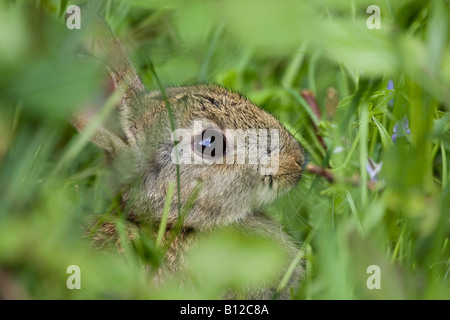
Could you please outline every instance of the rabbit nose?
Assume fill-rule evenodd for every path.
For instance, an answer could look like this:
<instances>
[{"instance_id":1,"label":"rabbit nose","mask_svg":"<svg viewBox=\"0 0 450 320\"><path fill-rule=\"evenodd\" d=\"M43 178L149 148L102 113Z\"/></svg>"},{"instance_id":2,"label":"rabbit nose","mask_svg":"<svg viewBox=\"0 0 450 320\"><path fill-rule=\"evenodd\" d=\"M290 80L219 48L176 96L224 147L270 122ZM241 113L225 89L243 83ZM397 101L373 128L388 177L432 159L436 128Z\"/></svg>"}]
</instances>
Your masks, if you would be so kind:
<instances>
[{"instance_id":1,"label":"rabbit nose","mask_svg":"<svg viewBox=\"0 0 450 320\"><path fill-rule=\"evenodd\" d=\"M309 158L307 153L305 153L305 154L297 158L295 161L300 167L302 171L304 171L309 161L308 162L308 158Z\"/></svg>"},{"instance_id":2,"label":"rabbit nose","mask_svg":"<svg viewBox=\"0 0 450 320\"><path fill-rule=\"evenodd\" d=\"M299 151L298 152L296 151L293 155L293 159L294 161L298 166L301 170L302 171L303 171L306 165L305 154L304 156L303 152Z\"/></svg>"}]
</instances>

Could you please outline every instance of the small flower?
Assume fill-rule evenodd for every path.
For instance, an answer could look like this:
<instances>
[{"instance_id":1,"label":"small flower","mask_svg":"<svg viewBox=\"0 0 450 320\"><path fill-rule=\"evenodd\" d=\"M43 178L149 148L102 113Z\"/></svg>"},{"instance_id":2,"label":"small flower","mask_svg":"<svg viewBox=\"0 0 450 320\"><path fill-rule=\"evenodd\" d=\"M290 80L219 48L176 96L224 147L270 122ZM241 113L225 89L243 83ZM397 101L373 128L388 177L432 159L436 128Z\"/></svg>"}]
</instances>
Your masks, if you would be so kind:
<instances>
[{"instance_id":1,"label":"small flower","mask_svg":"<svg viewBox=\"0 0 450 320\"><path fill-rule=\"evenodd\" d=\"M394 88L394 82L391 80L389 80L387 87L388 90L393 90Z\"/></svg>"},{"instance_id":2,"label":"small flower","mask_svg":"<svg viewBox=\"0 0 450 320\"><path fill-rule=\"evenodd\" d=\"M333 154L338 154L343 152L344 150L344 148L340 146L338 146L334 149Z\"/></svg>"},{"instance_id":3,"label":"small flower","mask_svg":"<svg viewBox=\"0 0 450 320\"><path fill-rule=\"evenodd\" d=\"M394 90L394 82L391 80L389 80L387 87L388 90ZM394 101L393 97L390 101L389 99L388 105L392 107L394 102ZM392 95L392 92L389 94Z\"/></svg>"},{"instance_id":4,"label":"small flower","mask_svg":"<svg viewBox=\"0 0 450 320\"><path fill-rule=\"evenodd\" d=\"M398 122L394 125L393 132L392 136L391 137L393 142L395 142L397 138L404 136L411 133L411 131L409 128L409 122L407 117L405 116L400 122L400 127Z\"/></svg>"},{"instance_id":5,"label":"small flower","mask_svg":"<svg viewBox=\"0 0 450 320\"><path fill-rule=\"evenodd\" d=\"M369 158L366 164L366 169L372 182L376 182L378 179L378 175L381 170L383 163L383 162L378 163L378 164L373 161L370 159Z\"/></svg>"}]
</instances>

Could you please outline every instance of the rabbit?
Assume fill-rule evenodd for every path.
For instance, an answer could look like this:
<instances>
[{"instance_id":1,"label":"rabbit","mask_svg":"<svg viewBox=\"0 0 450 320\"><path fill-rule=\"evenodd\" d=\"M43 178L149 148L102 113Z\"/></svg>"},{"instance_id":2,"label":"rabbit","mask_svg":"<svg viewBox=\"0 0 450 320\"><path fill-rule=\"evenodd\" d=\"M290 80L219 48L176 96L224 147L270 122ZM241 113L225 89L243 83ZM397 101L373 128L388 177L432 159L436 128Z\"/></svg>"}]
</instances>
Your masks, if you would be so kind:
<instances>
[{"instance_id":1,"label":"rabbit","mask_svg":"<svg viewBox=\"0 0 450 320\"><path fill-rule=\"evenodd\" d=\"M241 95L214 84L202 84L167 88L163 90L147 91L123 47L104 20L96 19L92 26L93 32L83 40L83 51L106 68L107 77L112 85L112 92L121 96L116 109L120 130L113 130L104 125L99 127L90 138L93 143L104 150L110 160L109 165L116 190L122 192L121 203L131 223L139 228L139 224L144 222L157 227L161 221L169 183L176 185L167 218L167 228L163 242L168 244L160 277L169 277L184 269L185 257L198 240L205 236L213 237L216 232L222 228L231 227L242 232L272 239L286 255L286 268L280 271L280 280L299 251L298 247L277 222L263 213L263 208L280 194L286 192L300 180L305 160L303 149L297 141L279 121ZM268 161L253 163L236 161L240 152L247 147L249 156L254 154L258 144L250 144L251 133L266 131L272 130L278 134L267 138L272 143L270 148L264 148ZM93 123L99 111L94 100L84 104L71 120L74 127L82 133ZM248 289L246 299L271 299L279 282ZM93 240L102 247L107 239L118 239L114 224L103 223ZM282 299L289 299L291 286L298 284L303 276L303 268L300 262L295 269L286 287L278 296ZM232 143L243 133L250 133L244 144L238 147ZM183 129L183 139L174 140L174 129ZM180 221L180 209L193 200L189 211L184 213ZM217 142L213 157L205 151L211 151L211 140ZM235 299L234 293L226 293L223 297ZM268 162L277 162L275 169L268 167ZM177 237L171 237L175 228L179 231ZM212 134L205 138L207 130ZM206 163L208 157L215 160Z\"/></svg>"}]
</instances>

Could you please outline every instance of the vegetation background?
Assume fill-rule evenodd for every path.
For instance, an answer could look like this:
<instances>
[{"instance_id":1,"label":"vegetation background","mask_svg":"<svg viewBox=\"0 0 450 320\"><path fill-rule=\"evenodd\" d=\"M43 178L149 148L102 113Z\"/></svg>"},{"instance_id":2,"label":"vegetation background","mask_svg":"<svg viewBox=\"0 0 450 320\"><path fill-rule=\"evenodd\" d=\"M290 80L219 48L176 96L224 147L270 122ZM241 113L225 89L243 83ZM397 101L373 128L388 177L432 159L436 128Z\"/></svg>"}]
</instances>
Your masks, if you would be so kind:
<instances>
[{"instance_id":1,"label":"vegetation background","mask_svg":"<svg viewBox=\"0 0 450 320\"><path fill-rule=\"evenodd\" d=\"M83 238L85 224L93 214L107 214L115 204L101 178L103 155L71 127L68 117L86 98L99 91L99 82L93 70L71 64L82 30L67 30L64 10L71 4L87 7L104 17L124 45L148 88L158 90L152 66L165 86L199 83L216 83L240 92L282 121L302 144L308 153L310 170L296 188L268 208L267 213L279 220L299 244L306 262L306 277L295 299L450 299L450 185L449 181L450 115L450 2L445 0L320 0L310 1L228 0L224 1L102 0L98 1L2 0L0 9L0 298L78 299L136 298L141 299L216 298L225 287L244 287L248 282L261 280L277 262L276 253L256 242L245 243L236 238L219 237L217 241L200 246L193 258L193 285L179 287L175 282L156 288L141 266L160 263L162 250L153 239L143 234L120 255L94 251ZM78 265L81 269L81 290L67 290L68 265ZM380 266L381 289L369 290L366 285L370 265ZM369 29L366 24L371 14L365 11L372 4L381 8L381 29ZM251 269L241 268L243 259L254 265ZM118 216L117 225L123 225L123 219Z\"/></svg>"}]
</instances>

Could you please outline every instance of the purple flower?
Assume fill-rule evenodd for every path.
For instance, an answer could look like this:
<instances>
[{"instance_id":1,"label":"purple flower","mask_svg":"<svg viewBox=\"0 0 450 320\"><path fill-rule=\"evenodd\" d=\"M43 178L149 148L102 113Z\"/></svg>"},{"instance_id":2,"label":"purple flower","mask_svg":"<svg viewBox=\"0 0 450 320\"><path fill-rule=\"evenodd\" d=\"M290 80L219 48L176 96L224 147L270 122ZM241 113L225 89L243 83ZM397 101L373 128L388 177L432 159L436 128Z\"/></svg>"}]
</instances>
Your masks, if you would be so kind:
<instances>
[{"instance_id":1,"label":"purple flower","mask_svg":"<svg viewBox=\"0 0 450 320\"><path fill-rule=\"evenodd\" d=\"M381 170L383 163L384 162L376 163L370 159L369 158L366 164L366 169L372 182L376 182L378 179L378 175Z\"/></svg>"},{"instance_id":2,"label":"purple flower","mask_svg":"<svg viewBox=\"0 0 450 320\"><path fill-rule=\"evenodd\" d=\"M392 80L389 80L387 87L388 90L393 90L394 88L394 84Z\"/></svg>"},{"instance_id":3,"label":"purple flower","mask_svg":"<svg viewBox=\"0 0 450 320\"><path fill-rule=\"evenodd\" d=\"M388 90L394 90L394 82L391 80L389 80L387 87ZM392 107L394 102L393 97L390 101L389 99L388 105ZM392 95L392 92L389 94Z\"/></svg>"},{"instance_id":4,"label":"purple flower","mask_svg":"<svg viewBox=\"0 0 450 320\"><path fill-rule=\"evenodd\" d=\"M391 137L393 142L395 142L398 137L406 136L406 135L411 133L410 129L409 128L409 122L407 116L403 116L405 117L399 122L401 123L397 122L394 126L393 131L393 133Z\"/></svg>"}]
</instances>

